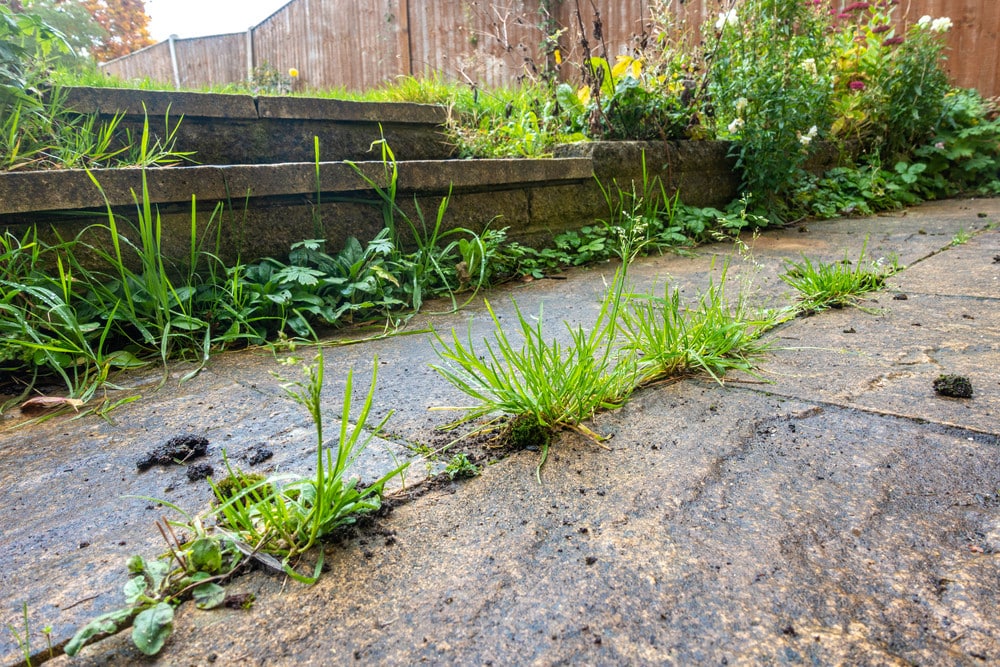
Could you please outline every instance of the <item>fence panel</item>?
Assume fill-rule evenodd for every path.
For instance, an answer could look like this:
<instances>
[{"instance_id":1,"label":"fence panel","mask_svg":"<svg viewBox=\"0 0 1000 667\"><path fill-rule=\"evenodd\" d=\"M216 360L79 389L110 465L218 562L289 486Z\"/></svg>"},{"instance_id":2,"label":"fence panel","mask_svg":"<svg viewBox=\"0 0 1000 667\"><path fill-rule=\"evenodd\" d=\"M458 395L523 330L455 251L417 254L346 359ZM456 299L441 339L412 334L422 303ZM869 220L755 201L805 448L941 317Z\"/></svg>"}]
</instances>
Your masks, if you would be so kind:
<instances>
[{"instance_id":1,"label":"fence panel","mask_svg":"<svg viewBox=\"0 0 1000 667\"><path fill-rule=\"evenodd\" d=\"M267 64L283 72L293 68L299 71L300 79L296 85L307 88L343 88L358 90L374 86L403 72L399 55L400 35L400 0L383 0L360 2L353 0L294 0L253 29L254 61L256 66Z\"/></svg>"},{"instance_id":2,"label":"fence panel","mask_svg":"<svg viewBox=\"0 0 1000 667\"><path fill-rule=\"evenodd\" d=\"M181 87L200 88L223 82L227 83L247 80L246 33L234 33L209 37L175 40L174 44L178 67L178 79Z\"/></svg>"},{"instance_id":3,"label":"fence panel","mask_svg":"<svg viewBox=\"0 0 1000 667\"><path fill-rule=\"evenodd\" d=\"M546 64L539 5L551 7L552 17L565 29L558 42L564 62L559 76L572 79L572 67L564 63L581 61L580 32L581 23L593 53L626 54L651 36L650 22L653 12L669 11L677 27L696 37L703 21L713 21L726 2L719 0L596 0L602 21L602 40L595 39L593 3L587 0L294 0L252 30L254 65L267 64L282 72L294 67L300 72L299 88L342 88L357 90L374 87L401 74L426 74L434 72L480 85L510 85ZM978 88L984 95L1000 95L1000 4L994 0L901 0L896 17L906 26L926 15L951 17L954 26L947 36L949 46L947 68L956 85ZM247 59L245 34L174 40L179 72L183 85L225 84L246 79ZM103 65L108 72L127 79L147 77L170 84L175 80L167 41Z\"/></svg>"}]
</instances>

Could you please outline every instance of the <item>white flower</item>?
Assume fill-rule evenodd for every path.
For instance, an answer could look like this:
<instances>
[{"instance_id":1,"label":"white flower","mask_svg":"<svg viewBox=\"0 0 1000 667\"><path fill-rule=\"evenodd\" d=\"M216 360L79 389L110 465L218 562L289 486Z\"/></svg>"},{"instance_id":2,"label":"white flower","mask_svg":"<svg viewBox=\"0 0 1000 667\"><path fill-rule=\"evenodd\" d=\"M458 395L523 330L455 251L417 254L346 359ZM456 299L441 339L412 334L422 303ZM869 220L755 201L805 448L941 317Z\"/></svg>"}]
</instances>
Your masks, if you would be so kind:
<instances>
[{"instance_id":1,"label":"white flower","mask_svg":"<svg viewBox=\"0 0 1000 667\"><path fill-rule=\"evenodd\" d=\"M717 31L721 31L727 26L736 26L740 23L738 17L735 7L726 12L720 13L718 19L715 24L715 28Z\"/></svg>"},{"instance_id":2,"label":"white flower","mask_svg":"<svg viewBox=\"0 0 1000 667\"><path fill-rule=\"evenodd\" d=\"M818 129L816 125L813 125L806 134L798 133L798 139L800 143L804 146L808 146L815 137L818 132Z\"/></svg>"},{"instance_id":3,"label":"white flower","mask_svg":"<svg viewBox=\"0 0 1000 667\"><path fill-rule=\"evenodd\" d=\"M946 32L954 25L949 17L942 17L935 19L931 22L930 29L932 32L941 33Z\"/></svg>"},{"instance_id":4,"label":"white flower","mask_svg":"<svg viewBox=\"0 0 1000 667\"><path fill-rule=\"evenodd\" d=\"M917 26L924 28L928 26L933 20L931 16L927 15L923 15L917 22Z\"/></svg>"},{"instance_id":5,"label":"white flower","mask_svg":"<svg viewBox=\"0 0 1000 667\"><path fill-rule=\"evenodd\" d=\"M742 116L748 104L748 100L744 97L740 97L737 101L736 106L736 112L737 116Z\"/></svg>"},{"instance_id":6,"label":"white flower","mask_svg":"<svg viewBox=\"0 0 1000 667\"><path fill-rule=\"evenodd\" d=\"M815 59L809 58L802 61L800 65L804 70L814 78L817 77L817 69Z\"/></svg>"},{"instance_id":7,"label":"white flower","mask_svg":"<svg viewBox=\"0 0 1000 667\"><path fill-rule=\"evenodd\" d=\"M742 118L735 118L728 126L728 131L732 134L736 134L744 127L745 123Z\"/></svg>"}]
</instances>

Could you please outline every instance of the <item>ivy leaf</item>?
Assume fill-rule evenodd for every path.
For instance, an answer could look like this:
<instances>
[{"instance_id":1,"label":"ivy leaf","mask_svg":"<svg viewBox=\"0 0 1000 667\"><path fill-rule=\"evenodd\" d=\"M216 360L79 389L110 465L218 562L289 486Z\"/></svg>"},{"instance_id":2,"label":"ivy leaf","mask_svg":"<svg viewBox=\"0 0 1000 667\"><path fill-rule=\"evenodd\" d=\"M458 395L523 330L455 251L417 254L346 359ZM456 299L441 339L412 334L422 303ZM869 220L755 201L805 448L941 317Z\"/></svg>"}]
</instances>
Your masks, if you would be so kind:
<instances>
[{"instance_id":1,"label":"ivy leaf","mask_svg":"<svg viewBox=\"0 0 1000 667\"><path fill-rule=\"evenodd\" d=\"M205 610L214 608L220 605L225 601L226 595L225 589L222 586L215 583L207 583L196 587L191 591L197 608Z\"/></svg>"},{"instance_id":2,"label":"ivy leaf","mask_svg":"<svg viewBox=\"0 0 1000 667\"><path fill-rule=\"evenodd\" d=\"M160 651L173 629L174 610L172 606L165 602L161 602L137 615L134 621L132 633L132 639L136 647L145 654L152 656Z\"/></svg>"}]
</instances>

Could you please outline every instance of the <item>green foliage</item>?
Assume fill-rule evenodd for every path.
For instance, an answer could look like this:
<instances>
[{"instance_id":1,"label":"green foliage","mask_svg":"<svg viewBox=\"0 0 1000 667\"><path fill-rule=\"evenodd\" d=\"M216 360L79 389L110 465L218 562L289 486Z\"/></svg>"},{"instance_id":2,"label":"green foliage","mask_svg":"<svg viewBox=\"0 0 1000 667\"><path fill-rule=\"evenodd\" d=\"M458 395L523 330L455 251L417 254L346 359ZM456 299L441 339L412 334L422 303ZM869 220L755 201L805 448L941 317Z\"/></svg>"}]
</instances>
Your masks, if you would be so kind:
<instances>
[{"instance_id":1,"label":"green foliage","mask_svg":"<svg viewBox=\"0 0 1000 667\"><path fill-rule=\"evenodd\" d=\"M933 137L914 151L914 158L922 161L928 167L920 175L918 186L930 198L951 196L964 192L995 194L1000 192L1000 123L996 103L985 100L974 90L954 90L945 95L943 115Z\"/></svg>"},{"instance_id":2,"label":"green foliage","mask_svg":"<svg viewBox=\"0 0 1000 667\"><path fill-rule=\"evenodd\" d=\"M724 293L729 267L725 265L718 282L712 281L693 308L682 303L679 289L670 290L666 285L663 298L652 294L632 296L629 307L623 311L621 325L626 341L623 347L637 356L640 383L647 383L670 377L677 377L698 371L705 372L718 381L729 371L738 370L750 373L769 347L768 343L760 340L760 334L776 325L775 315L753 312L742 292L732 304Z\"/></svg>"},{"instance_id":3,"label":"green foliage","mask_svg":"<svg viewBox=\"0 0 1000 667\"><path fill-rule=\"evenodd\" d=\"M881 259L875 262L865 259L866 243L855 263L845 256L843 260L833 263L814 262L805 256L800 263L786 260L786 269L779 277L799 293L799 311L807 313L812 313L831 308L840 308L855 304L860 296L883 288L886 279L900 269L894 260L885 264Z\"/></svg>"},{"instance_id":4,"label":"green foliage","mask_svg":"<svg viewBox=\"0 0 1000 667\"><path fill-rule=\"evenodd\" d=\"M709 87L721 126L726 126L735 140L733 149L745 192L752 193L764 207L781 216L781 203L808 156L811 143L830 122L829 101L832 88L823 10L809 3L780 0L748 0L731 11L729 21L720 20L718 46L712 60Z\"/></svg>"},{"instance_id":5,"label":"green foliage","mask_svg":"<svg viewBox=\"0 0 1000 667\"><path fill-rule=\"evenodd\" d=\"M385 483L404 472L407 462L392 470L371 485L360 488L358 478L348 478L346 473L392 414L370 430L366 427L377 379L378 360L374 359L372 381L359 415L351 427L352 373L348 374L343 400L339 436L335 448L325 447L321 398L324 369L322 354L312 364L302 366L304 378L281 384L287 396L307 409L316 429L316 474L311 477L280 476L269 480L233 471L218 485L212 485L218 504L199 516L190 516L168 502L158 501L182 514L184 521L164 521L157 525L170 550L152 561L137 555L127 561L131 577L123 588L126 606L102 615L80 628L64 649L72 657L92 640L131 627L133 644L147 656L159 653L173 630L174 608L189 597L198 609L212 609L229 602L223 585L249 557L305 583L315 583L322 570L322 550L312 577L295 572L290 561L309 550L322 538L380 508ZM185 542L178 538L174 528L192 537ZM215 525L205 523L214 517Z\"/></svg>"},{"instance_id":6,"label":"green foliage","mask_svg":"<svg viewBox=\"0 0 1000 667\"><path fill-rule=\"evenodd\" d=\"M586 80L592 82L575 92L569 84L560 84L556 89L556 99L567 118L567 126L575 132L586 133L589 138L609 140L687 139L687 133L697 115L680 94L669 94L668 89L681 91L694 84L689 80L683 80L680 72L665 73L641 59L620 55L613 67L605 58L593 57L585 64Z\"/></svg>"},{"instance_id":7,"label":"green foliage","mask_svg":"<svg viewBox=\"0 0 1000 667\"><path fill-rule=\"evenodd\" d=\"M601 437L582 424L599 410L616 408L625 402L633 387L634 361L632 356L619 354L615 346L626 269L623 265L605 296L596 324L588 333L581 327L567 326L570 342L564 345L556 339L546 340L541 311L533 325L514 304L522 341L520 348L515 347L489 303L487 309L494 324L493 341L483 340L480 348L473 342L470 334L464 343L452 329L450 342L435 332L435 351L443 363L432 366L445 380L476 401L454 425L461 424L495 412L501 412L530 421L547 430L572 429L598 442ZM538 474L547 457L547 442L542 451Z\"/></svg>"},{"instance_id":8,"label":"green foliage","mask_svg":"<svg viewBox=\"0 0 1000 667\"><path fill-rule=\"evenodd\" d=\"M475 477L481 474L481 469L468 459L468 455L464 453L457 453L449 461L444 471L450 479Z\"/></svg>"},{"instance_id":9,"label":"green foliage","mask_svg":"<svg viewBox=\"0 0 1000 667\"><path fill-rule=\"evenodd\" d=\"M125 606L97 617L79 629L64 648L66 655L74 656L87 644L96 639L132 627L131 637L136 647L146 655L155 655L162 649L173 628L174 608L189 596L194 598L199 609L210 609L220 606L225 600L225 590L216 582L225 581L245 559L243 552L231 541L209 534L199 520L184 525L166 521L156 524L169 547L169 553L151 561L137 555L128 560L129 579L123 588ZM193 531L194 537L188 541L181 543L172 529L173 524Z\"/></svg>"}]
</instances>

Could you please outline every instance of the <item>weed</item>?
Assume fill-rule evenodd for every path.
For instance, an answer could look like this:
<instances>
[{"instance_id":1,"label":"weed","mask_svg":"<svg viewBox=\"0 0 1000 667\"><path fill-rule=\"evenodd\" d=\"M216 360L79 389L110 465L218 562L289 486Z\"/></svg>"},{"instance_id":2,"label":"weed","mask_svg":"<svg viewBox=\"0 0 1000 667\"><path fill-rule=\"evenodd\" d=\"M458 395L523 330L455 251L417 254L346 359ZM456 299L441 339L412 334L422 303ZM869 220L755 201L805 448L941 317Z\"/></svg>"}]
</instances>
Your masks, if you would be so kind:
<instances>
[{"instance_id":1,"label":"weed","mask_svg":"<svg viewBox=\"0 0 1000 667\"><path fill-rule=\"evenodd\" d=\"M786 269L779 277L798 292L800 301L798 308L805 313L812 313L831 308L839 308L856 304L861 295L881 289L887 278L900 269L895 259L885 265L881 260L874 262L865 260L867 239L855 263L845 257L842 261L832 263L814 262L804 256L801 262L786 261Z\"/></svg>"},{"instance_id":2,"label":"weed","mask_svg":"<svg viewBox=\"0 0 1000 667\"><path fill-rule=\"evenodd\" d=\"M167 501L156 501L179 512L185 521L163 521L156 524L168 546L168 553L151 561L135 555L127 561L131 577L124 588L126 606L100 616L79 629L64 649L72 657L92 639L132 626L132 640L138 649L149 656L158 653L173 630L174 609L182 600L193 598L198 609L213 609L227 601L223 585L250 557L303 583L314 583L320 575L323 559L321 550L312 576L302 575L294 570L291 561L334 531L379 508L385 483L403 472L408 463L400 465L369 486L360 488L358 478L347 478L345 474L392 413L369 432L366 425L375 388L378 364L375 359L371 384L355 426L349 426L351 415L352 374L348 374L344 395L339 437L335 448L324 447L321 395L324 366L321 354L313 364L303 365L304 379L281 384L287 396L307 409L314 423L316 438L316 474L308 478L283 476L269 479L232 470L227 462L228 477L212 487L218 504L198 516L191 516ZM193 537L184 541L176 536L175 526ZM215 518L214 526L205 521Z\"/></svg>"},{"instance_id":3,"label":"weed","mask_svg":"<svg viewBox=\"0 0 1000 667\"><path fill-rule=\"evenodd\" d=\"M759 336L775 324L775 315L753 312L742 293L731 305L725 293L728 271L728 263L722 269L718 282L711 281L707 290L701 295L695 308L685 307L681 301L680 290L666 288L663 298L650 294L631 297L628 308L623 311L621 322L626 339L625 347L639 358L638 371L643 384L669 377L677 377L703 370L719 383L728 371L737 370L752 373L756 363L770 346Z\"/></svg>"},{"instance_id":4,"label":"weed","mask_svg":"<svg viewBox=\"0 0 1000 667\"><path fill-rule=\"evenodd\" d=\"M960 228L958 232L954 235L950 243L952 247L962 245L966 243L972 238L972 234L964 229Z\"/></svg>"},{"instance_id":5,"label":"weed","mask_svg":"<svg viewBox=\"0 0 1000 667\"><path fill-rule=\"evenodd\" d=\"M475 477L481 474L481 469L469 460L467 454L463 453L458 453L452 457L445 468L444 472L453 480L457 478L468 478Z\"/></svg>"},{"instance_id":6,"label":"weed","mask_svg":"<svg viewBox=\"0 0 1000 667\"><path fill-rule=\"evenodd\" d=\"M634 385L635 362L631 354L620 355L614 346L626 269L623 265L605 296L597 321L588 334L582 327L566 326L571 341L565 346L557 340L546 341L541 311L533 326L514 303L523 344L519 349L514 347L490 304L485 304L494 324L493 341L483 340L483 350L476 347L470 336L464 344L453 329L450 342L435 333L435 351L444 364L432 366L445 380L476 401L455 424L460 424L498 411L533 421L539 426L551 430L566 428L576 431L595 441L600 441L600 436L582 424L599 410L620 407L628 397ZM548 445L546 441L538 468L538 477L547 457Z\"/></svg>"}]
</instances>

